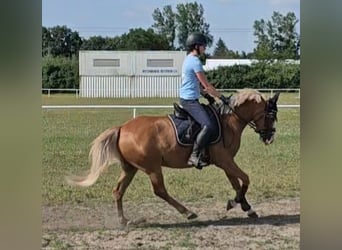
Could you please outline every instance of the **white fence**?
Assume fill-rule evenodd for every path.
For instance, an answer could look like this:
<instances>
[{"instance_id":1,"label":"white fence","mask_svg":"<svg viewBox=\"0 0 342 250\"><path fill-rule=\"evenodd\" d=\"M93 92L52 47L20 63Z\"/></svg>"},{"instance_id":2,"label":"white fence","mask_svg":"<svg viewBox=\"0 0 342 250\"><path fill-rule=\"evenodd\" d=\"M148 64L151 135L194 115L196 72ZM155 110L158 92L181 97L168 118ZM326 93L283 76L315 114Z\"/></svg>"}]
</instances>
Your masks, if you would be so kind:
<instances>
[{"instance_id":1,"label":"white fence","mask_svg":"<svg viewBox=\"0 0 342 250\"><path fill-rule=\"evenodd\" d=\"M76 97L79 97L79 89L54 89L46 88L42 88L42 94L47 94L49 98L51 95L51 93L66 92L74 93Z\"/></svg>"},{"instance_id":2,"label":"white fence","mask_svg":"<svg viewBox=\"0 0 342 250\"><path fill-rule=\"evenodd\" d=\"M74 93L76 97L76 98L80 97L80 90L78 89L55 89L43 88L42 90L42 94L47 94L49 98L51 95L51 93L66 92ZM277 91L284 92L298 92L298 98L300 98L300 90L299 88L297 89L257 89L258 91L263 93L267 92L273 95L273 93ZM239 90L237 89L218 89L218 91L223 92L235 92ZM139 95L124 95L126 96L122 96L122 97L139 98ZM168 94L166 93L159 97L170 97L174 95L176 93ZM170 86L168 87L166 87L166 92L171 89ZM105 94L101 97L106 97ZM100 90L97 91L101 91L101 88Z\"/></svg>"},{"instance_id":3,"label":"white fence","mask_svg":"<svg viewBox=\"0 0 342 250\"><path fill-rule=\"evenodd\" d=\"M133 115L134 119L136 117L137 109L174 109L173 105L42 105L42 109L132 109L133 111ZM300 108L300 105L277 105L278 108Z\"/></svg>"}]
</instances>

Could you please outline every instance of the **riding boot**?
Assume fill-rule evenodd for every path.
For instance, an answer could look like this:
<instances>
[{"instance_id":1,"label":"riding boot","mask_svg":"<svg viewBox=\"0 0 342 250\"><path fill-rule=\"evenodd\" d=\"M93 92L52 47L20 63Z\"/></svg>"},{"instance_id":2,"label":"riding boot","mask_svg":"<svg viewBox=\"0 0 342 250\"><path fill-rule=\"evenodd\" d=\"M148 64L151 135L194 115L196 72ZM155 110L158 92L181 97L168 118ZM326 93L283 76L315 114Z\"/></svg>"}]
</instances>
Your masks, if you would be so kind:
<instances>
[{"instance_id":1,"label":"riding boot","mask_svg":"<svg viewBox=\"0 0 342 250\"><path fill-rule=\"evenodd\" d=\"M209 164L201 159L200 154L202 150L203 149L208 145L210 138L209 139L210 133L210 132L206 125L204 126L199 133L194 143L193 150L188 160L188 165L193 165L197 168L200 169L204 166L210 165Z\"/></svg>"}]
</instances>

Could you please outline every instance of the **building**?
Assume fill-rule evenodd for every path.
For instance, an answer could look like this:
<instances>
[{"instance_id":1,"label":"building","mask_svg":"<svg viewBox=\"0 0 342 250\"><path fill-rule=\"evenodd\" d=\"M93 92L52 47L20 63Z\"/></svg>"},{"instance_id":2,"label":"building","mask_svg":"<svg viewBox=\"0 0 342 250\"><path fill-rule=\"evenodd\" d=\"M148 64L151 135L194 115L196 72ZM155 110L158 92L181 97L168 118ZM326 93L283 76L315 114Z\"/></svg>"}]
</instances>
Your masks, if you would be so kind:
<instances>
[{"instance_id":1,"label":"building","mask_svg":"<svg viewBox=\"0 0 342 250\"><path fill-rule=\"evenodd\" d=\"M244 65L252 65L252 63L257 61L258 60L244 59L206 59L206 63L203 68L204 68L205 71L214 70L218 68L218 67L225 66Z\"/></svg>"},{"instance_id":2,"label":"building","mask_svg":"<svg viewBox=\"0 0 342 250\"><path fill-rule=\"evenodd\" d=\"M177 97L181 81L181 71L183 61L186 55L186 51L79 51L79 70L80 80L79 97L124 98L147 97Z\"/></svg>"}]
</instances>

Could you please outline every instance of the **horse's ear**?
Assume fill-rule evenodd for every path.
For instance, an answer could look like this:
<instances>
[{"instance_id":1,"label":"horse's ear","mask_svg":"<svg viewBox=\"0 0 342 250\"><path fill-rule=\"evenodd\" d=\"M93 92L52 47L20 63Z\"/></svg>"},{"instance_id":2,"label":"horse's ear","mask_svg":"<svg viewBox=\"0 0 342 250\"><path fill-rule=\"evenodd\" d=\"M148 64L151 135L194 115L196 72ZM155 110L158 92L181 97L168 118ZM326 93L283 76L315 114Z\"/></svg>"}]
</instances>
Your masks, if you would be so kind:
<instances>
[{"instance_id":1,"label":"horse's ear","mask_svg":"<svg viewBox=\"0 0 342 250\"><path fill-rule=\"evenodd\" d=\"M281 92L276 92L272 98L271 99L272 101L276 103L278 100L280 93Z\"/></svg>"}]
</instances>

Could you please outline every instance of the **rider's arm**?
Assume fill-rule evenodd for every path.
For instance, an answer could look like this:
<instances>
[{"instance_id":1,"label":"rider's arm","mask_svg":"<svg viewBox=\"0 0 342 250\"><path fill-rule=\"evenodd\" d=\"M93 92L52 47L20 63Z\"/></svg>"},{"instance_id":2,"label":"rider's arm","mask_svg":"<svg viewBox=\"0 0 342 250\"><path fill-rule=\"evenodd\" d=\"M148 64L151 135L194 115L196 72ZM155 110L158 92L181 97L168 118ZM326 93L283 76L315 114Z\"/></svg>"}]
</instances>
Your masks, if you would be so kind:
<instances>
[{"instance_id":1,"label":"rider's arm","mask_svg":"<svg viewBox=\"0 0 342 250\"><path fill-rule=\"evenodd\" d=\"M196 75L200 82L203 88L203 91L210 94L211 95L215 97L220 98L222 94L218 92L212 84L208 82L208 81L203 71L198 71L200 72L196 72Z\"/></svg>"}]
</instances>

